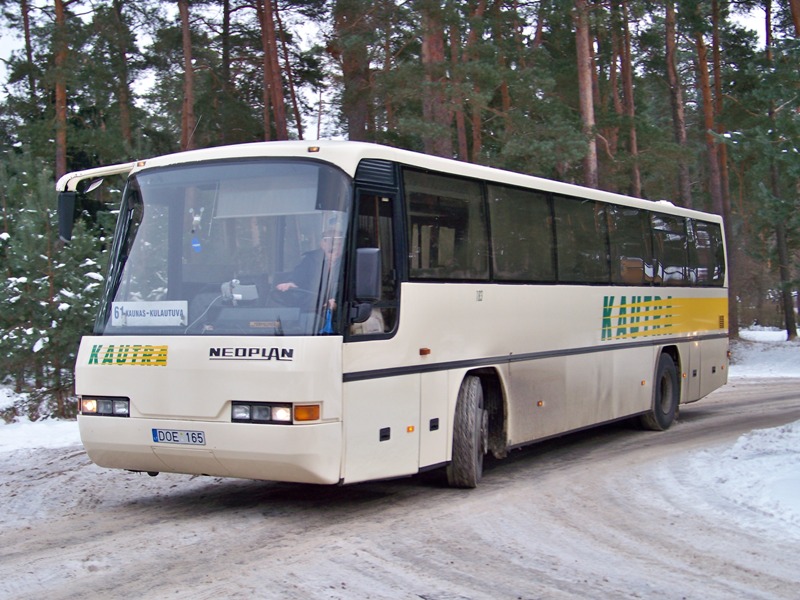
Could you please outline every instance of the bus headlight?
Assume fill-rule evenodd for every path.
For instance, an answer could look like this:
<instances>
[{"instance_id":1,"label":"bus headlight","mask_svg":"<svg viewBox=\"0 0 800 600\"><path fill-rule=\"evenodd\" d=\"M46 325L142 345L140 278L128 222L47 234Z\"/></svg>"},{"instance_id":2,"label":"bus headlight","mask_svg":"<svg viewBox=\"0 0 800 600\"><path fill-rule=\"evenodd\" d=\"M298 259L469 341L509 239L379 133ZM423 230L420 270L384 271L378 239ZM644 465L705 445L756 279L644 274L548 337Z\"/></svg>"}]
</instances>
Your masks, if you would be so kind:
<instances>
[{"instance_id":1,"label":"bus headlight","mask_svg":"<svg viewBox=\"0 0 800 600\"><path fill-rule=\"evenodd\" d=\"M280 422L292 422L292 410L290 406L273 406L272 409L272 420Z\"/></svg>"},{"instance_id":2,"label":"bus headlight","mask_svg":"<svg viewBox=\"0 0 800 600\"><path fill-rule=\"evenodd\" d=\"M309 405L293 405L289 403L270 403L234 401L231 404L231 421L239 423L280 424L291 424L300 422L319 421L321 412L319 404Z\"/></svg>"},{"instance_id":3,"label":"bus headlight","mask_svg":"<svg viewBox=\"0 0 800 600\"><path fill-rule=\"evenodd\" d=\"M252 420L257 421L262 421L264 422L272 420L272 407L268 405L253 405L251 409L252 411Z\"/></svg>"},{"instance_id":4,"label":"bus headlight","mask_svg":"<svg viewBox=\"0 0 800 600\"><path fill-rule=\"evenodd\" d=\"M129 398L121 397L85 397L81 396L79 400L79 410L81 414L87 415L130 417L130 402Z\"/></svg>"},{"instance_id":5,"label":"bus headlight","mask_svg":"<svg viewBox=\"0 0 800 600\"><path fill-rule=\"evenodd\" d=\"M251 420L251 409L250 405L246 404L233 404L232 409L232 421L247 421Z\"/></svg>"},{"instance_id":6,"label":"bus headlight","mask_svg":"<svg viewBox=\"0 0 800 600\"><path fill-rule=\"evenodd\" d=\"M231 407L231 420L234 422L245 423L276 424L274 423L287 424L292 424L292 405L287 403L271 403L251 402L233 401Z\"/></svg>"}]
</instances>

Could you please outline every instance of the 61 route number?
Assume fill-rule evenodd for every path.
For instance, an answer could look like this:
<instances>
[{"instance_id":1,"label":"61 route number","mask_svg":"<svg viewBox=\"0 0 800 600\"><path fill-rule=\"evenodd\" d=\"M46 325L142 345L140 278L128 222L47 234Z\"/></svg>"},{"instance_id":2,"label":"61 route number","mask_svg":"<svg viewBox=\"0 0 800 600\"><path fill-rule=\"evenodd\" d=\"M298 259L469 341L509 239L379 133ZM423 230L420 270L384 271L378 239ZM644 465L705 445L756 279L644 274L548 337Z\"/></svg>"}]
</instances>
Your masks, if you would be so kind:
<instances>
[{"instance_id":1,"label":"61 route number","mask_svg":"<svg viewBox=\"0 0 800 600\"><path fill-rule=\"evenodd\" d=\"M152 428L152 436L153 442L158 443L183 444L186 445L205 445L205 432L200 431L160 429Z\"/></svg>"}]
</instances>

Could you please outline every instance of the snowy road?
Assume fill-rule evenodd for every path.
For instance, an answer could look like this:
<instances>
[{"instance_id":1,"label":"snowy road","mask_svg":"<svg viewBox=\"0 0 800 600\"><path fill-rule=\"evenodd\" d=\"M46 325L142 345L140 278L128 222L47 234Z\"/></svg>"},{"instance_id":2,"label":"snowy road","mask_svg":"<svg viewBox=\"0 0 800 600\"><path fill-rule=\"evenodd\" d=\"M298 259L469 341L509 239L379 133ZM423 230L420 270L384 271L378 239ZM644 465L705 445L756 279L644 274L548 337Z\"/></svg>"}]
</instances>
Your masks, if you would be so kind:
<instances>
[{"instance_id":1,"label":"snowy road","mask_svg":"<svg viewBox=\"0 0 800 600\"><path fill-rule=\"evenodd\" d=\"M541 444L489 465L478 490L447 490L433 473L406 480L332 488L204 478L165 474L156 478L100 469L90 464L81 448L22 450L0 454L0 598L373 598L377 599L658 598L672 599L797 598L800 581L800 530L749 515L748 509L719 494L712 480L698 473L691 456L706 448L730 447L742 433L800 420L800 379L747 380L735 381L703 401L683 408L679 422L666 433L635 431L619 424Z\"/></svg>"}]
</instances>

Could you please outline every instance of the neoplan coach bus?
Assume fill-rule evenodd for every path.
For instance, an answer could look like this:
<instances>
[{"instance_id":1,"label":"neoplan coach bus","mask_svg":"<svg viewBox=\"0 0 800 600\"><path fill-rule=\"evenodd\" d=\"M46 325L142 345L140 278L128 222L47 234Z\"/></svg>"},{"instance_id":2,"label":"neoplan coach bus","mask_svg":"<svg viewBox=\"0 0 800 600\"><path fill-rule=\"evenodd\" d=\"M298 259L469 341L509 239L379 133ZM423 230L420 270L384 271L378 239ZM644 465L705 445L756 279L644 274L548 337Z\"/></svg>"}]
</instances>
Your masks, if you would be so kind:
<instances>
[{"instance_id":1,"label":"neoplan coach bus","mask_svg":"<svg viewBox=\"0 0 800 600\"><path fill-rule=\"evenodd\" d=\"M725 243L719 216L382 146L348 142L267 142L194 151L64 175L58 183L62 238L69 239L76 194L83 182L114 174L127 174L103 297L93 334L82 339L76 366L80 435L90 458L100 466L152 473L171 472L334 485L409 475L444 467L451 486L474 487L481 477L485 453L503 458L510 449L603 423L634 417L651 430L669 429L681 404L696 401L726 382L728 354Z\"/></svg>"}]
</instances>

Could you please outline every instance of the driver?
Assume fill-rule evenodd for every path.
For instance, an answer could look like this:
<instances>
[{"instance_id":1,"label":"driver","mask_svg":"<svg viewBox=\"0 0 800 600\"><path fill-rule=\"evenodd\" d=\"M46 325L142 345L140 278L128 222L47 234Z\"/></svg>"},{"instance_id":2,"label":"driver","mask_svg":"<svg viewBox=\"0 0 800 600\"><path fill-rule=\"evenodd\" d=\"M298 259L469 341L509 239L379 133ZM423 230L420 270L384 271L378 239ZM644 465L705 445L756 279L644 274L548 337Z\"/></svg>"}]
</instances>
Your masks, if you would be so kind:
<instances>
[{"instance_id":1,"label":"driver","mask_svg":"<svg viewBox=\"0 0 800 600\"><path fill-rule=\"evenodd\" d=\"M278 283L275 287L278 292L287 292L291 290L299 290L309 293L308 301L311 302L320 285L328 288L330 296L334 296L335 282L329 281L332 276L337 277L342 252L343 238L334 230L325 230L320 241L320 247L304 254L299 264L289 273L284 282ZM335 309L335 302L332 297L328 301L328 308Z\"/></svg>"}]
</instances>

